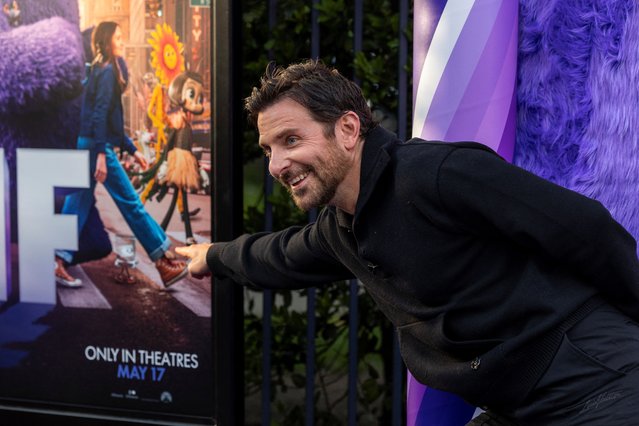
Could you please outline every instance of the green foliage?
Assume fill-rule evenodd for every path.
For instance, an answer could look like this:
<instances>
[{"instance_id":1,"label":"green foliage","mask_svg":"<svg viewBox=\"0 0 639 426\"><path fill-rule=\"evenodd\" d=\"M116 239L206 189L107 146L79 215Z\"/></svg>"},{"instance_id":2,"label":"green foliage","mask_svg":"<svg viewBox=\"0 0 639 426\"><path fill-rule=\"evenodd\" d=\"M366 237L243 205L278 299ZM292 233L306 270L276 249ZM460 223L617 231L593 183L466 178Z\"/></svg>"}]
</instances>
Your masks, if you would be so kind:
<instances>
[{"instance_id":1,"label":"green foliage","mask_svg":"<svg viewBox=\"0 0 639 426\"><path fill-rule=\"evenodd\" d=\"M389 0L367 0L364 4L362 51L355 53L353 36L354 18L353 4L344 0L320 0L316 6L320 31L320 59L356 80L374 109L379 108L391 114L398 109L398 47L399 23L398 2ZM312 2L308 0L278 0L275 26L269 29L268 2L261 0L243 0L243 95L248 96L271 60L282 66L311 57L311 28ZM345 424L347 386L349 297L348 284L341 282L316 289L316 322L315 424L335 426ZM298 300L305 300L307 291L276 293L272 312L273 346L271 356L273 425L304 424L304 391L306 384L306 342L307 313ZM393 338L392 328L375 306L370 297L361 289L358 295L358 424L388 424ZM247 290L245 318L245 392L248 397L260 392L262 380L262 319L258 311L258 295ZM283 188L275 183L273 193L267 196L273 212L273 229L307 223L307 215L296 208ZM257 232L264 229L264 196L255 202L244 207L245 232ZM244 159L246 164L254 164L262 155L257 143L257 131L247 125L243 134ZM403 29L402 34L410 39L410 29ZM263 187L264 181L246 183Z\"/></svg>"},{"instance_id":2,"label":"green foliage","mask_svg":"<svg viewBox=\"0 0 639 426\"><path fill-rule=\"evenodd\" d=\"M373 108L379 107L391 111L396 111L398 106L398 76L399 16L397 0L369 0L364 3L362 50L355 53L353 40L354 12L353 2L344 0L320 0L316 7L318 14L320 41L320 59L338 69L343 75L356 79ZM278 0L276 18L273 28L269 29L268 2L263 0L244 0L243 7L243 91L244 96L249 96L253 87L257 84L267 65L271 61L282 66L311 57L311 0ZM244 159L248 162L263 155L257 144L257 132L247 126L244 135ZM410 28L401 30L401 35L411 41L413 32ZM410 62L404 71L411 68Z\"/></svg>"},{"instance_id":3,"label":"green foliage","mask_svg":"<svg viewBox=\"0 0 639 426\"><path fill-rule=\"evenodd\" d=\"M275 229L281 229L295 225L301 225L307 223L307 215L296 207L291 201L290 197L285 189L277 183L274 186L273 193L267 198L272 208L272 212L274 219ZM246 206L244 213L244 226L246 232L251 233L262 231L264 228L264 207L263 202ZM263 201L262 197L259 201Z\"/></svg>"}]
</instances>

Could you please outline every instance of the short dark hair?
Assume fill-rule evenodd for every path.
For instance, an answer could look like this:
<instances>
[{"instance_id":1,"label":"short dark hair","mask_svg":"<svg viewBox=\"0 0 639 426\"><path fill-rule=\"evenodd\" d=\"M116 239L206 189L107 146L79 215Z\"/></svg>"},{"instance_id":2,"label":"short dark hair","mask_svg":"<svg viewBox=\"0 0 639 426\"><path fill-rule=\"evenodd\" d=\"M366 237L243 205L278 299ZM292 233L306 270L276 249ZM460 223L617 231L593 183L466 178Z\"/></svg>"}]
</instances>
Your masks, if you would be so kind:
<instances>
[{"instance_id":1,"label":"short dark hair","mask_svg":"<svg viewBox=\"0 0 639 426\"><path fill-rule=\"evenodd\" d=\"M305 107L316 121L324 124L324 133L329 137L334 135L334 124L346 111L354 111L360 119L360 133L363 137L378 124L373 121L371 111L359 87L353 82L344 77L335 69L331 69L318 60L307 60L299 63L292 64L285 68L270 63L260 81L260 88L254 87L250 96L245 99L245 108L248 114L249 121L256 127L258 114L281 99L288 98Z\"/></svg>"}]
</instances>

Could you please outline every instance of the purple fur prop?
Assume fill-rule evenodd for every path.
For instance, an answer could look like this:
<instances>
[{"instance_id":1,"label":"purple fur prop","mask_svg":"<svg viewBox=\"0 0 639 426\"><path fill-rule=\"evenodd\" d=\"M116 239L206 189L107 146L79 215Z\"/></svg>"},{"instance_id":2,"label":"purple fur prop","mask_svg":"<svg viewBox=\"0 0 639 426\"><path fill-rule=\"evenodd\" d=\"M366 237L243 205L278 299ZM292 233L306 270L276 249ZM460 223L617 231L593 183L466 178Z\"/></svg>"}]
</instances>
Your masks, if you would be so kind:
<instances>
[{"instance_id":1,"label":"purple fur prop","mask_svg":"<svg viewBox=\"0 0 639 426\"><path fill-rule=\"evenodd\" d=\"M521 0L518 85L518 125L514 162L536 174L601 201L611 212L635 237L639 237L639 156L639 50L639 12L634 0Z\"/></svg>"}]
</instances>

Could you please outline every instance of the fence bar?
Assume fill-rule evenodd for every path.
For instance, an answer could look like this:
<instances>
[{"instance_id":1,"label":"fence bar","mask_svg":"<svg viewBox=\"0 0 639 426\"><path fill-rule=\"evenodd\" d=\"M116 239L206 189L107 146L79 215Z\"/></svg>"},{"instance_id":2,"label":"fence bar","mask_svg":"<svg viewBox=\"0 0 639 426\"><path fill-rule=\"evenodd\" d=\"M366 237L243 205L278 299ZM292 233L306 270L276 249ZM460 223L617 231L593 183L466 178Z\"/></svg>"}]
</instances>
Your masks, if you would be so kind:
<instances>
[{"instance_id":1,"label":"fence bar","mask_svg":"<svg viewBox=\"0 0 639 426\"><path fill-rule=\"evenodd\" d=\"M315 361L315 353L316 347L315 343L316 325L316 288L309 288L307 291L307 332L306 377L305 424L311 426L315 425L314 412L314 404L315 374L316 370ZM319 5L319 0L312 0L311 17L311 58L319 58L320 52L320 39L319 12L316 7ZM309 222L314 222L317 217L317 209L313 209L309 214Z\"/></svg>"},{"instance_id":2,"label":"fence bar","mask_svg":"<svg viewBox=\"0 0 639 426\"><path fill-rule=\"evenodd\" d=\"M399 29L398 33L399 45L398 72L398 136L400 140L405 140L407 131L407 115L408 77L406 69L408 62L408 41L405 35L408 25L408 19L409 9L408 0L400 0L399 21Z\"/></svg>"},{"instance_id":3,"label":"fence bar","mask_svg":"<svg viewBox=\"0 0 639 426\"><path fill-rule=\"evenodd\" d=\"M211 107L216 113L211 115L213 135L212 157L214 164L212 175L213 192L212 197L212 241L228 241L240 235L242 227L242 168L237 166L241 163L241 145L233 143L241 132L241 107L235 97L240 91L240 80L235 73L242 66L240 57L241 17L240 3L229 0L215 1L210 9L212 26L211 58L214 58L215 65L212 69L211 94ZM223 351L213 350L215 399L211 402L215 406L216 424L222 426L244 424L243 371L243 332L242 291L240 287L229 282L213 282L212 319L214 348L224 347Z\"/></svg>"},{"instance_id":4,"label":"fence bar","mask_svg":"<svg viewBox=\"0 0 639 426\"><path fill-rule=\"evenodd\" d=\"M319 4L320 0L312 0L311 19L311 58L315 59L319 58L320 52L320 39L319 16L319 12L317 8Z\"/></svg>"},{"instance_id":5,"label":"fence bar","mask_svg":"<svg viewBox=\"0 0 639 426\"><path fill-rule=\"evenodd\" d=\"M403 405L404 371L404 364L400 354L398 336L396 332L393 332L393 368L392 397L391 426L400 426L402 423L402 416L404 404Z\"/></svg>"},{"instance_id":6,"label":"fence bar","mask_svg":"<svg viewBox=\"0 0 639 426\"><path fill-rule=\"evenodd\" d=\"M307 291L307 334L306 357L306 364L305 369L306 373L305 396L305 426L312 426L315 424L314 413L314 397L316 366L316 342L315 338L316 334L316 298L317 292L316 288L309 288ZM308 221L312 222L316 221L318 213L317 208L313 208L308 215Z\"/></svg>"},{"instance_id":7,"label":"fence bar","mask_svg":"<svg viewBox=\"0 0 639 426\"><path fill-rule=\"evenodd\" d=\"M262 420L262 425L270 425L271 419L271 409L270 405L271 397L271 357L273 343L272 334L272 322L273 290L264 290L262 302L262 332L263 336L262 381L262 396L261 400ZM273 191L273 180L268 171L268 159L265 158L264 195L265 204L264 227L265 231L273 231L273 208L269 198ZM275 4L276 0L270 0Z\"/></svg>"},{"instance_id":8,"label":"fence bar","mask_svg":"<svg viewBox=\"0 0 639 426\"><path fill-rule=\"evenodd\" d=\"M354 56L358 53L362 51L363 41L363 0L356 0L354 7L354 25L353 46L353 50ZM354 70L354 79L355 83L360 84L360 80Z\"/></svg>"},{"instance_id":9,"label":"fence bar","mask_svg":"<svg viewBox=\"0 0 639 426\"><path fill-rule=\"evenodd\" d=\"M272 318L273 294L271 290L264 290L263 295L263 318L262 323L263 345L262 372L262 397L261 399L262 425L270 425L271 419L271 408L270 404L271 396L271 363L272 341Z\"/></svg>"},{"instance_id":10,"label":"fence bar","mask_svg":"<svg viewBox=\"0 0 639 426\"><path fill-rule=\"evenodd\" d=\"M409 7L408 0L400 0L399 7L399 25L398 36L399 42L398 75L398 108L397 112L398 120L398 136L400 140L405 140L407 135L408 78L406 67L408 60L408 41L405 35L409 20ZM393 350L393 364L392 401L391 416L392 426L401 426L403 408L403 376L404 366L399 350L399 346L396 333L394 333Z\"/></svg>"},{"instance_id":11,"label":"fence bar","mask_svg":"<svg viewBox=\"0 0 639 426\"><path fill-rule=\"evenodd\" d=\"M314 417L314 398L315 376L316 369L315 366L315 350L316 318L315 314L316 310L316 288L309 288L307 292L307 343L306 366L306 387L305 404L306 408L305 423L306 426L312 426L315 424Z\"/></svg>"},{"instance_id":12,"label":"fence bar","mask_svg":"<svg viewBox=\"0 0 639 426\"><path fill-rule=\"evenodd\" d=\"M316 366L316 342L315 338L316 334L316 288L309 288L307 291L307 335L306 358L306 364L305 369L306 373L305 396L305 426L312 426L315 424L314 413L314 397ZM308 217L309 222L315 222L319 211L315 208L309 212Z\"/></svg>"},{"instance_id":13,"label":"fence bar","mask_svg":"<svg viewBox=\"0 0 639 426\"><path fill-rule=\"evenodd\" d=\"M359 288L357 280L350 280L349 285L349 344L348 367L348 399L347 408L348 426L354 426L357 424L358 359L358 290ZM357 53L362 52L363 40L363 0L356 0L354 7L354 29L353 50L354 58ZM355 83L359 84L360 80L354 70L354 79Z\"/></svg>"},{"instance_id":14,"label":"fence bar","mask_svg":"<svg viewBox=\"0 0 639 426\"><path fill-rule=\"evenodd\" d=\"M271 379L272 349L273 344L272 333L272 321L273 293L270 289L263 292L262 309L263 356L262 361L262 396L261 400L262 424L267 426L271 424L271 391L272 383ZM264 231L273 231L273 207L269 200L270 197L273 192L273 180L268 171L269 160L264 157ZM268 7L268 21L269 35L271 35L277 22L277 0L269 0ZM269 61L274 59L274 53L272 49L269 49L268 54Z\"/></svg>"},{"instance_id":15,"label":"fence bar","mask_svg":"<svg viewBox=\"0 0 639 426\"><path fill-rule=\"evenodd\" d=\"M353 49L355 54L362 51L363 42L363 0L356 0L354 8L354 32Z\"/></svg>"},{"instance_id":16,"label":"fence bar","mask_svg":"<svg viewBox=\"0 0 639 426\"><path fill-rule=\"evenodd\" d=\"M348 367L348 425L353 426L357 424L357 392L358 388L357 384L358 374L358 286L358 280L350 280L349 285L349 344Z\"/></svg>"}]
</instances>

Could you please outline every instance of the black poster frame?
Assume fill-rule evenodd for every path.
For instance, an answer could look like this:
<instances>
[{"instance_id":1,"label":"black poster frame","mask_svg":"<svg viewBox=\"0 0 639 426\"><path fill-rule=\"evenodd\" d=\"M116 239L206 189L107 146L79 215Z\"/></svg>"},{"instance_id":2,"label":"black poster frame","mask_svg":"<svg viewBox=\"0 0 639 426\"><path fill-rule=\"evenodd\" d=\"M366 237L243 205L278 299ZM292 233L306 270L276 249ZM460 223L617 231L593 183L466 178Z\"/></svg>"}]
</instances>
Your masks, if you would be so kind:
<instances>
[{"instance_id":1,"label":"black poster frame","mask_svg":"<svg viewBox=\"0 0 639 426\"><path fill-rule=\"evenodd\" d=\"M211 325L212 329L213 373L213 393L211 403L214 415L212 419L188 418L177 415L150 413L133 413L115 409L100 409L74 406L68 407L42 402L14 402L0 399L0 424L7 425L32 424L44 424L58 420L67 425L155 424L169 425L208 424L227 426L242 424L244 420L243 371L243 349L242 288L229 281L214 281L213 285ZM238 236L242 229L242 170L240 134L242 114L241 109L240 82L236 76L240 66L241 51L240 26L241 21L240 2L231 0L211 0L209 11L212 25L211 38L211 73L212 141L211 145L212 161L211 231L213 241L228 240Z\"/></svg>"},{"instance_id":2,"label":"black poster frame","mask_svg":"<svg viewBox=\"0 0 639 426\"><path fill-rule=\"evenodd\" d=\"M211 56L215 62L213 69L214 106L215 112L213 126L215 130L213 142L215 160L213 208L213 241L227 241L240 235L242 228L242 154L240 141L242 112L241 107L241 82L237 76L241 66L241 2L232 0L216 0L213 17L214 30ZM215 373L215 408L217 424L221 426L239 425L244 423L243 332L243 289L229 280L214 282L213 308L214 320L214 340L218 349L214 351Z\"/></svg>"}]
</instances>

